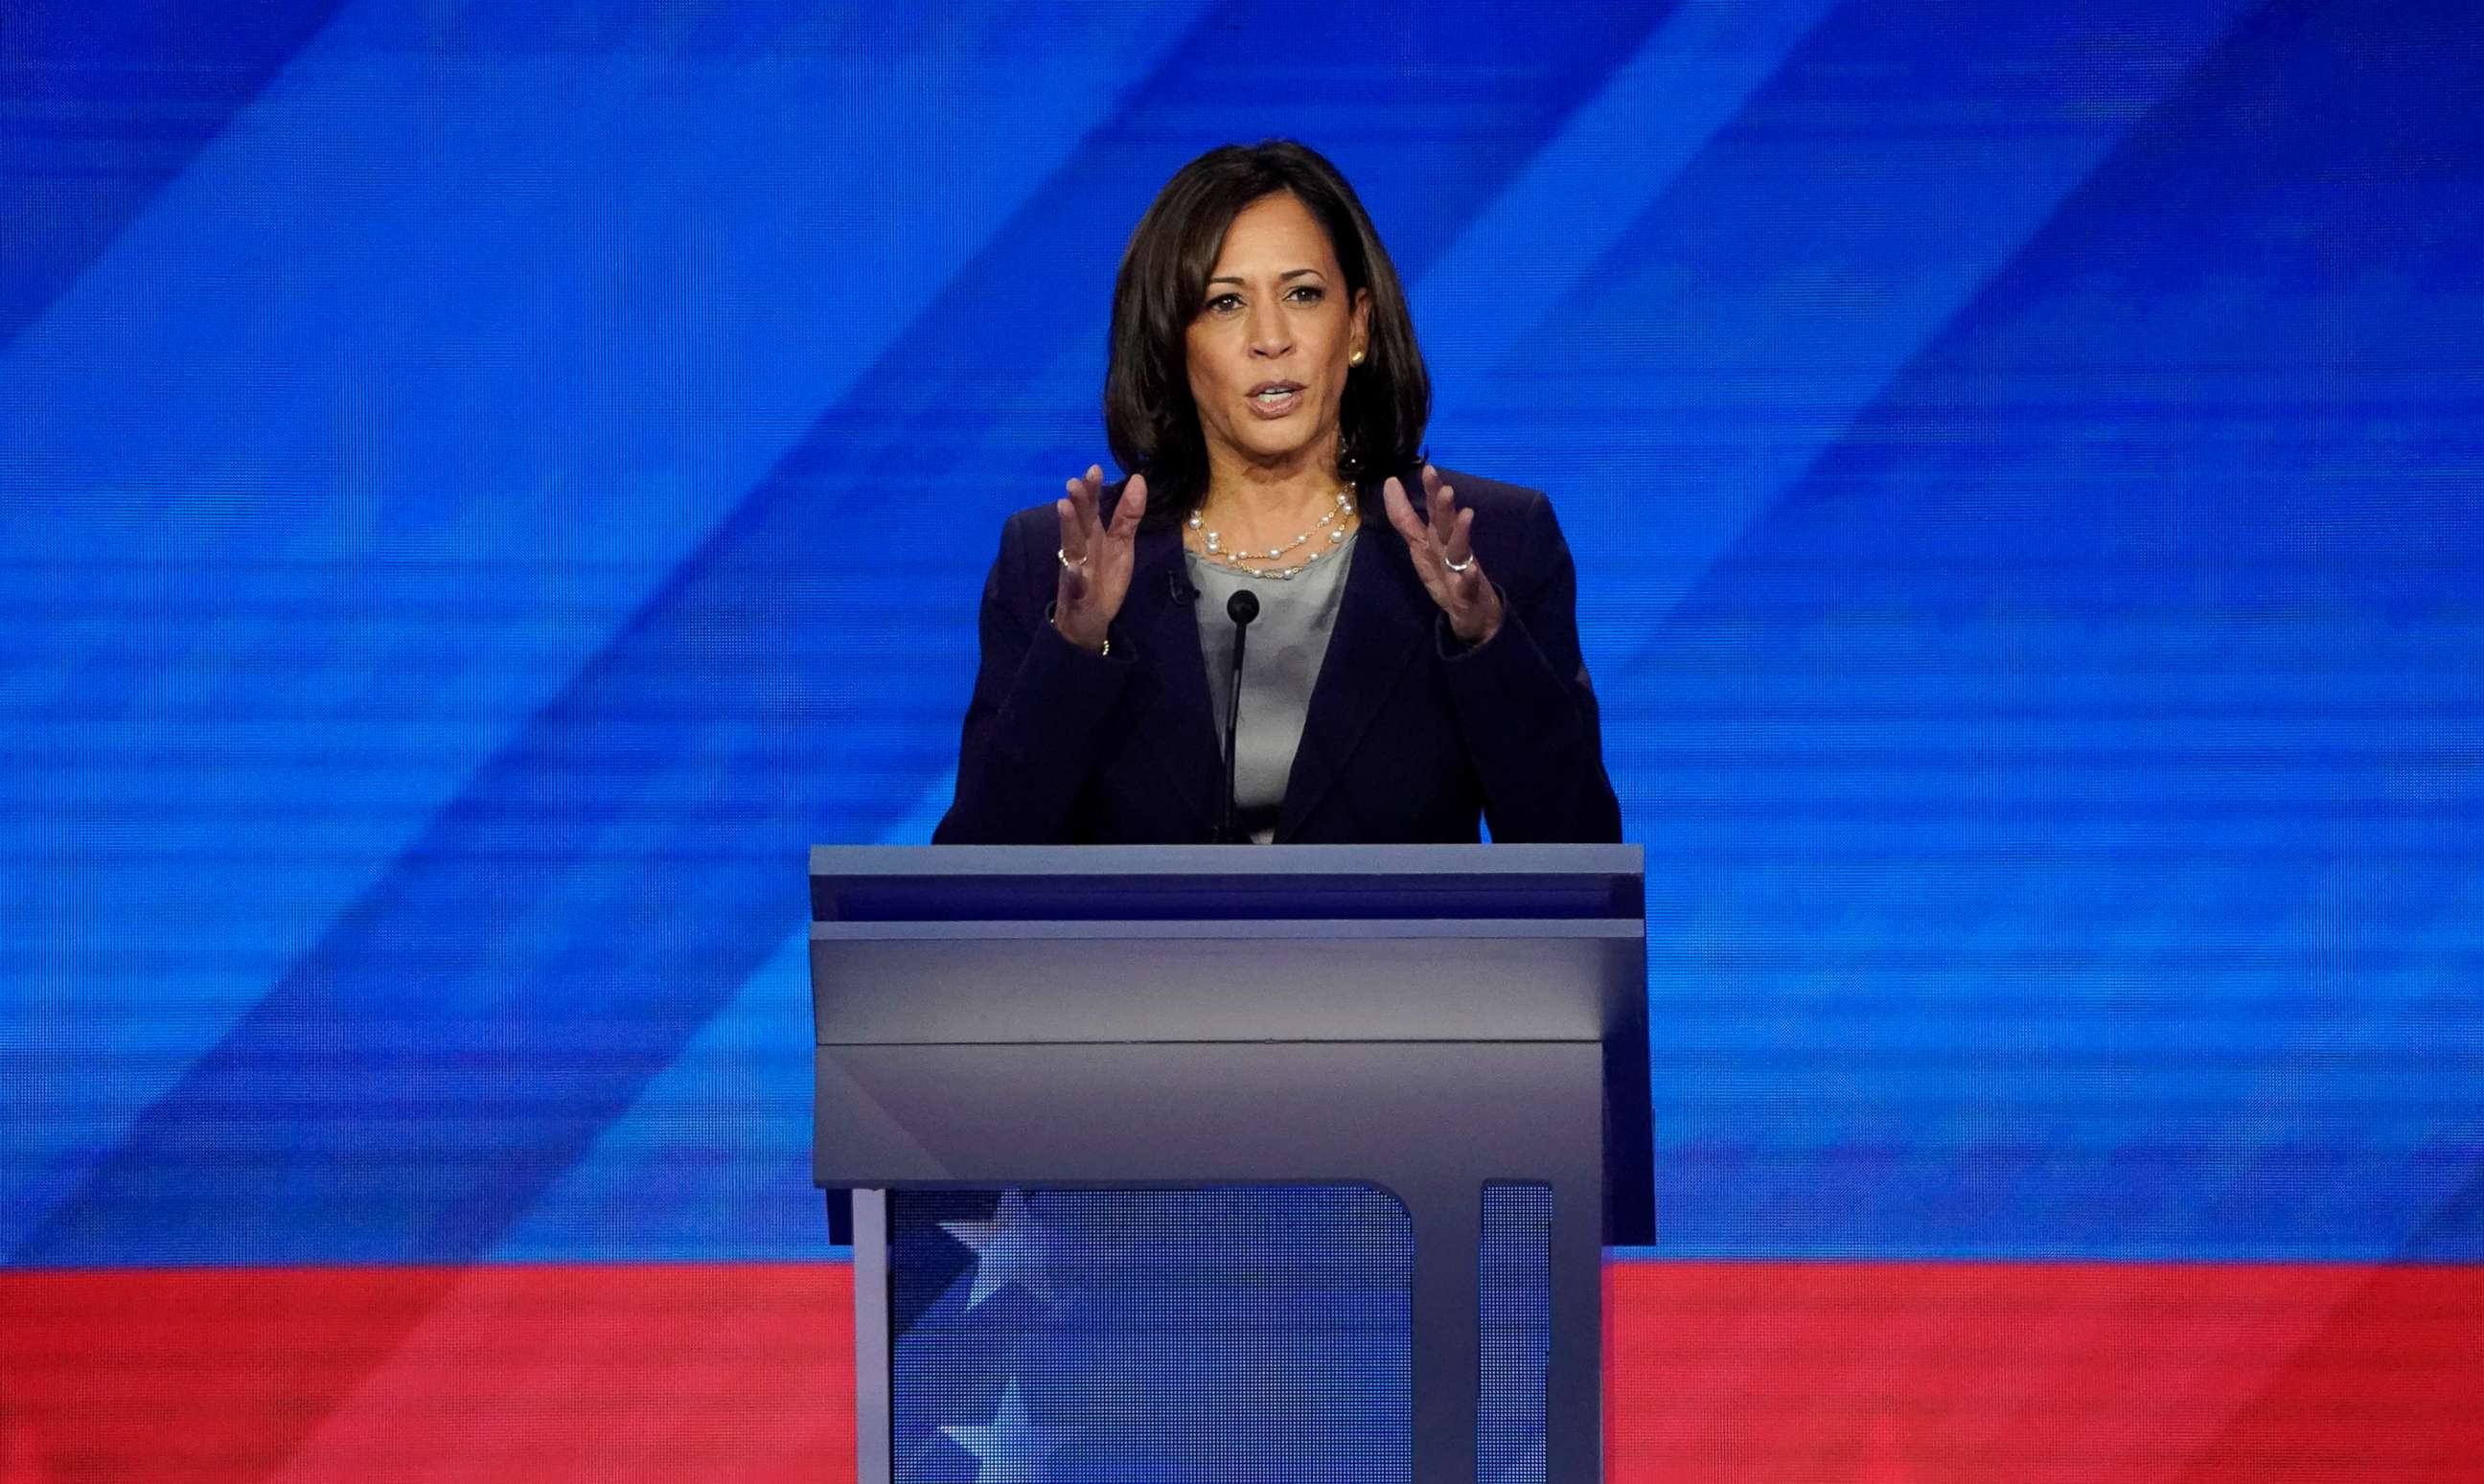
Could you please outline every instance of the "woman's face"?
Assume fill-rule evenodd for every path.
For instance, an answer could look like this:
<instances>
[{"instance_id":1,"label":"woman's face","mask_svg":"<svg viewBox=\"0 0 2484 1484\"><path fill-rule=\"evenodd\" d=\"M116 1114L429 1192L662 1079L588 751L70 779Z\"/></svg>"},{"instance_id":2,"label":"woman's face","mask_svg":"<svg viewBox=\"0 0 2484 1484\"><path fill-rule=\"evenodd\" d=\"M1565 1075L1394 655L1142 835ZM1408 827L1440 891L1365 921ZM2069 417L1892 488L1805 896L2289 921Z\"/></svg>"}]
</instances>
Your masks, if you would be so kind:
<instances>
[{"instance_id":1,"label":"woman's face","mask_svg":"<svg viewBox=\"0 0 2484 1484\"><path fill-rule=\"evenodd\" d=\"M1214 465L1238 461L1278 471L1315 458L1324 472L1332 470L1350 357L1364 348L1369 300L1367 290L1348 297L1334 247L1311 212L1290 193L1262 197L1239 211L1227 230L1200 308L1186 332L1187 379Z\"/></svg>"}]
</instances>

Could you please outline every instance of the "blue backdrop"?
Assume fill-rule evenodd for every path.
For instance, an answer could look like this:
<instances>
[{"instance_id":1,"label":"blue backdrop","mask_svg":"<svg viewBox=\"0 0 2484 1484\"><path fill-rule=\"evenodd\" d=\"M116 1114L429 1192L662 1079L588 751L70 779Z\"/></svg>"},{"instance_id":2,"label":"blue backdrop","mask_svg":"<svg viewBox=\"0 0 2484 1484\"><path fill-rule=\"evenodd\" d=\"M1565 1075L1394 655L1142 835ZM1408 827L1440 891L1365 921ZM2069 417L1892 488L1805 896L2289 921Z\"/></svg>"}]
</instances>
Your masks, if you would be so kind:
<instances>
[{"instance_id":1,"label":"blue backdrop","mask_svg":"<svg viewBox=\"0 0 2484 1484\"><path fill-rule=\"evenodd\" d=\"M1282 133L1327 150L1358 184L1404 271L1440 393L1430 445L1441 463L1549 490L1580 553L1584 634L1631 837L1649 850L1661 1255L2484 1260L2484 37L2460 2L1769 0L1622 8L959 4L919 13L751 0L728 5L15 2L0 59L0 1250L15 1267L820 1256L825 1237L807 1177L803 847L923 838L948 796L979 583L1001 518L1103 454L1097 412L1106 293L1122 240L1158 182L1208 145Z\"/></svg>"}]
</instances>

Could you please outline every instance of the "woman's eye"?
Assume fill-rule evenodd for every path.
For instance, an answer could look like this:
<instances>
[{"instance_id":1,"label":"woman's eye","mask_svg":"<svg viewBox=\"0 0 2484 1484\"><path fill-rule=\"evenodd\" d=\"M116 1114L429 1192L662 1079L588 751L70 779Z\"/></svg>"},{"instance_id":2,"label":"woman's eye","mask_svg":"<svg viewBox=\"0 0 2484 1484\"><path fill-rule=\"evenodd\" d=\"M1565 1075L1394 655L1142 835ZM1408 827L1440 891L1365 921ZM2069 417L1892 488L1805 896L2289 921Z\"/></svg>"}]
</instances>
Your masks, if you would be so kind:
<instances>
[{"instance_id":1,"label":"woman's eye","mask_svg":"<svg viewBox=\"0 0 2484 1484\"><path fill-rule=\"evenodd\" d=\"M1209 300L1206 306L1207 311L1214 313L1228 312L1240 307L1240 301L1238 295L1228 293L1219 295Z\"/></svg>"},{"instance_id":2,"label":"woman's eye","mask_svg":"<svg viewBox=\"0 0 2484 1484\"><path fill-rule=\"evenodd\" d=\"M1290 296L1300 303L1318 303L1324 296L1323 290L1316 285L1303 284L1293 288Z\"/></svg>"}]
</instances>

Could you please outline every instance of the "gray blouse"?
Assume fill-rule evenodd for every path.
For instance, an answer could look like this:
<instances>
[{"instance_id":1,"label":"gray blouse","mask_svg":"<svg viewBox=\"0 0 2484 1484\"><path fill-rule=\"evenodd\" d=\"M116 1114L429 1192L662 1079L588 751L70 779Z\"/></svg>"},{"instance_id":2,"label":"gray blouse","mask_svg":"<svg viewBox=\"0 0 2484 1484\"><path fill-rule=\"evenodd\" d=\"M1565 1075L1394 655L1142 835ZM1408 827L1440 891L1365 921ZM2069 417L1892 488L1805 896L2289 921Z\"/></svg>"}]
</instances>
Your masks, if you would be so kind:
<instances>
[{"instance_id":1,"label":"gray blouse","mask_svg":"<svg viewBox=\"0 0 2484 1484\"><path fill-rule=\"evenodd\" d=\"M1231 672L1234 627L1225 615L1231 594L1246 587L1260 601L1259 616L1249 626L1235 751L1236 805L1243 824L1256 843L1270 843L1310 704L1341 603L1359 530L1348 535L1340 550L1289 580L1255 578L1186 553L1189 576L1201 593L1198 623L1220 745L1224 736Z\"/></svg>"}]
</instances>

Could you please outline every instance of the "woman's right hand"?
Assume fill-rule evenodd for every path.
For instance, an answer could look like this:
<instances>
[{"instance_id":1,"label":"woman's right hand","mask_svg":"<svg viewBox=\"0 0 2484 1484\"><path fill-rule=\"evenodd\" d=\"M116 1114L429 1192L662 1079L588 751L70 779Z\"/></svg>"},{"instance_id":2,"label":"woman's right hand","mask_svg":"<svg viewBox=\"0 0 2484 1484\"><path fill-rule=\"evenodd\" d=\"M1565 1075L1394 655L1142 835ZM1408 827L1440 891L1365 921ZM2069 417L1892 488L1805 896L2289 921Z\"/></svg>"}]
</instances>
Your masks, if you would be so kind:
<instances>
[{"instance_id":1,"label":"woman's right hand","mask_svg":"<svg viewBox=\"0 0 2484 1484\"><path fill-rule=\"evenodd\" d=\"M1059 580L1053 621L1055 628L1071 642L1096 654L1105 651L1108 628L1126 597L1133 570L1136 531L1146 509L1147 492L1143 474L1131 475L1109 524L1100 519L1099 506L1103 477L1100 466L1092 466L1083 477L1067 480L1066 497L1055 502L1060 521Z\"/></svg>"}]
</instances>

